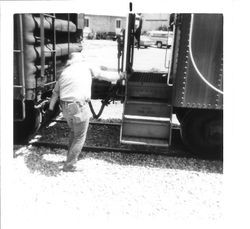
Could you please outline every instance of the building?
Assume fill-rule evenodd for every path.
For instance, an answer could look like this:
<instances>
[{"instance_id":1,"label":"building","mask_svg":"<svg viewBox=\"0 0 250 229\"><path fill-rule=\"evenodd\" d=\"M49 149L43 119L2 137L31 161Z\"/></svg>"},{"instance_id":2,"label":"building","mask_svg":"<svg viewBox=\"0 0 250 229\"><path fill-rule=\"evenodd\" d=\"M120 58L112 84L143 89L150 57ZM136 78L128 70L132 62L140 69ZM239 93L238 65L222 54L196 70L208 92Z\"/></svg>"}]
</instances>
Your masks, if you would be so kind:
<instances>
[{"instance_id":1,"label":"building","mask_svg":"<svg viewBox=\"0 0 250 229\"><path fill-rule=\"evenodd\" d=\"M159 28L168 28L169 26L170 14L157 13L157 14L142 13L141 16L143 21L142 28L142 32L153 30L159 30Z\"/></svg>"},{"instance_id":2,"label":"building","mask_svg":"<svg viewBox=\"0 0 250 229\"><path fill-rule=\"evenodd\" d=\"M84 27L85 29L88 28L94 33L101 32L99 33L108 32L113 32L118 33L122 30L120 29L125 29L126 23L126 17L124 16L119 16L101 15L97 15L85 14L84 17Z\"/></svg>"},{"instance_id":3,"label":"building","mask_svg":"<svg viewBox=\"0 0 250 229\"><path fill-rule=\"evenodd\" d=\"M105 33L112 32L117 34L120 33L121 29L125 29L126 27L126 17L124 16L102 15L86 14L84 14L82 19L83 23L84 30L86 34L92 34L93 37L97 33ZM146 31L155 30L159 30L159 28L168 28L169 24L170 14L155 14L143 13L141 14L140 14L143 20L142 29L142 33Z\"/></svg>"}]
</instances>

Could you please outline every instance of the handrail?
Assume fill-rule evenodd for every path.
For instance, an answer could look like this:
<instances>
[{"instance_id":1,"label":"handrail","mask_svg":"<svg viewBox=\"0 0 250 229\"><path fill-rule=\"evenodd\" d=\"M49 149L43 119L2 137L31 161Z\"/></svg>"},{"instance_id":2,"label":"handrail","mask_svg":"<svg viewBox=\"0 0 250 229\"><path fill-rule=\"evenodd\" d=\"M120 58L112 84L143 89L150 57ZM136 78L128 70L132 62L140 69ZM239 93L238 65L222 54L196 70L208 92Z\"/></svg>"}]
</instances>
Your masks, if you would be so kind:
<instances>
[{"instance_id":1,"label":"handrail","mask_svg":"<svg viewBox=\"0 0 250 229\"><path fill-rule=\"evenodd\" d=\"M40 14L40 35L41 43L40 41L41 49L41 68L40 73L41 77L44 77L45 71L45 54L46 52L50 52L52 54L53 60L53 81L57 80L56 79L56 43L55 45L56 39L55 21L56 17L54 13L52 14L54 15L48 14ZM52 50L48 51L46 51L44 47L45 45L45 40L44 21L44 16L49 17L53 20L52 21L53 37Z\"/></svg>"},{"instance_id":2,"label":"handrail","mask_svg":"<svg viewBox=\"0 0 250 229\"><path fill-rule=\"evenodd\" d=\"M56 34L55 23L55 19L56 17L54 13L52 19L53 35L53 44L52 49L53 47L53 54L52 52L53 58L53 81L57 80L56 79Z\"/></svg>"},{"instance_id":3,"label":"handrail","mask_svg":"<svg viewBox=\"0 0 250 229\"><path fill-rule=\"evenodd\" d=\"M172 57L170 59L168 68L167 83L168 86L173 86L173 83L170 83L171 68L172 64L173 55L173 51L175 43L175 37L176 25L176 21L175 22L173 28L173 34L171 48L171 53L172 51L171 55ZM165 60L165 64L166 66L166 61L168 48L166 48L167 52L166 50ZM168 39L167 41L167 47L168 45ZM168 33L168 37L169 39L169 35ZM176 20L176 17L175 19Z\"/></svg>"},{"instance_id":4,"label":"handrail","mask_svg":"<svg viewBox=\"0 0 250 229\"><path fill-rule=\"evenodd\" d=\"M172 58L171 56L168 67L167 83L168 86L173 86L173 83L170 83L170 81L171 67L172 63L173 53L172 54ZM174 24L174 29L173 34L174 34L172 39L171 52L172 52L173 52L174 42L175 38L175 26ZM167 52L166 50L165 61L165 65L166 63L166 61L168 48L166 48ZM168 43L167 44L168 46Z\"/></svg>"},{"instance_id":5,"label":"handrail","mask_svg":"<svg viewBox=\"0 0 250 229\"><path fill-rule=\"evenodd\" d=\"M23 121L26 117L26 108L25 104L26 92L25 75L24 70L24 53L23 36L23 32L22 15L20 14L18 15L19 29L19 46L20 50L13 50L14 52L20 54L19 59L20 60L19 65L20 63L18 70L19 68L19 76L21 76L21 85L14 85L14 88L21 88L22 90L22 118L20 119L15 119L15 121Z\"/></svg>"},{"instance_id":6,"label":"handrail","mask_svg":"<svg viewBox=\"0 0 250 229\"><path fill-rule=\"evenodd\" d=\"M69 56L70 52L69 54L70 50L70 35L69 26L70 20L70 16L68 13L67 17L68 23L68 58Z\"/></svg>"},{"instance_id":7,"label":"handrail","mask_svg":"<svg viewBox=\"0 0 250 229\"><path fill-rule=\"evenodd\" d=\"M124 57L126 58L123 64L123 71L127 71L127 61L128 57L127 56L128 50L127 45L128 47L128 42L129 36L128 38L129 34L128 32L129 26L129 15L128 13L127 19L125 32L124 37Z\"/></svg>"}]
</instances>

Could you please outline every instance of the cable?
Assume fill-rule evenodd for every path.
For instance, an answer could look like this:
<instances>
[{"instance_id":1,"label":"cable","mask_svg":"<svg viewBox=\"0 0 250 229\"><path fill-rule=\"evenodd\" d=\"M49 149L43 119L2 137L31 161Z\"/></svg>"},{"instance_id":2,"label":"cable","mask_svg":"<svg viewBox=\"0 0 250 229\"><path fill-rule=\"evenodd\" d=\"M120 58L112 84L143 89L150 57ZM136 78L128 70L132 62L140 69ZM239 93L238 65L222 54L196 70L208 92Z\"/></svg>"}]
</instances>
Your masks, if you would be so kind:
<instances>
[{"instance_id":1,"label":"cable","mask_svg":"<svg viewBox=\"0 0 250 229\"><path fill-rule=\"evenodd\" d=\"M191 24L190 28L189 41L189 50L192 63L196 71L201 79L211 88L221 94L224 94L223 91L220 90L207 81L199 70L194 60L192 50L192 41L193 25L193 14L191 14Z\"/></svg>"}]
</instances>

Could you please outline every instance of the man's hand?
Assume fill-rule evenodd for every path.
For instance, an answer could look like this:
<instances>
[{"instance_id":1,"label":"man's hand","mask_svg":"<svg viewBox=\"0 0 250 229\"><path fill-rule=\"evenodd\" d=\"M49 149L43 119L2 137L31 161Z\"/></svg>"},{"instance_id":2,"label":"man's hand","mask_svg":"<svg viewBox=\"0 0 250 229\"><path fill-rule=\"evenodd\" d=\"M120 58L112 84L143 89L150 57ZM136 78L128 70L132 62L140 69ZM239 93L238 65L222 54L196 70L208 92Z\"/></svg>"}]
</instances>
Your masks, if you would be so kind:
<instances>
[{"instance_id":1,"label":"man's hand","mask_svg":"<svg viewBox=\"0 0 250 229\"><path fill-rule=\"evenodd\" d=\"M124 72L120 72L119 75L120 79L125 79L126 77L126 73Z\"/></svg>"},{"instance_id":2,"label":"man's hand","mask_svg":"<svg viewBox=\"0 0 250 229\"><path fill-rule=\"evenodd\" d=\"M42 126L44 126L48 125L52 118L53 114L53 110L48 109L47 111L46 109L46 111L43 118Z\"/></svg>"}]
</instances>

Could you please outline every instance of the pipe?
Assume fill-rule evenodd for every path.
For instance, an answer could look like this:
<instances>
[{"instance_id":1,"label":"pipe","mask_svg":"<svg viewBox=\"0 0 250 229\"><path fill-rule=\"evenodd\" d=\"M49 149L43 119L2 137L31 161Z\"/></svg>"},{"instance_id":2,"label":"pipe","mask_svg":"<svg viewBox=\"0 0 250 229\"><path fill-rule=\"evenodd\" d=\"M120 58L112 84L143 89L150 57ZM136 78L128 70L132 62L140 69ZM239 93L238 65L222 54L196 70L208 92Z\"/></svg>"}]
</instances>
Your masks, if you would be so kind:
<instances>
[{"instance_id":1,"label":"pipe","mask_svg":"<svg viewBox=\"0 0 250 229\"><path fill-rule=\"evenodd\" d=\"M20 63L19 70L20 70L19 74L21 77L21 81L22 87L21 85L22 91L22 119L18 121L23 121L26 117L26 107L25 103L26 95L25 81L24 64L24 49L23 32L22 16L23 15L19 14L19 29L20 27L19 33L20 43ZM16 86L15 86L13 87L18 87Z\"/></svg>"},{"instance_id":2,"label":"pipe","mask_svg":"<svg viewBox=\"0 0 250 229\"><path fill-rule=\"evenodd\" d=\"M40 44L41 50L41 72L40 74L43 79L44 75L44 71L45 61L44 44L44 16L42 13L40 16L40 36L41 40Z\"/></svg>"}]
</instances>

